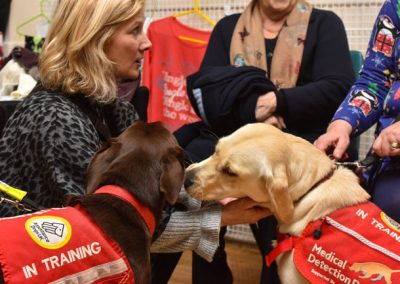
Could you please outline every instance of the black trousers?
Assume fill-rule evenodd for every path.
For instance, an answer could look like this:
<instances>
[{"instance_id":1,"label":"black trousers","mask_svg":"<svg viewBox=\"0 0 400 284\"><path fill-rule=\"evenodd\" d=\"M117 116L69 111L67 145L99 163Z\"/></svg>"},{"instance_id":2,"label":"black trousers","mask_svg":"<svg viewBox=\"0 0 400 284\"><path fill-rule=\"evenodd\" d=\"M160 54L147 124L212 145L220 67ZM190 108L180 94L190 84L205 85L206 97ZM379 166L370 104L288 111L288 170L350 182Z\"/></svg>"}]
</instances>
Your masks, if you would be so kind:
<instances>
[{"instance_id":1,"label":"black trousers","mask_svg":"<svg viewBox=\"0 0 400 284\"><path fill-rule=\"evenodd\" d=\"M265 257L272 249L272 240L276 240L276 234L277 222L274 216L270 216L261 220L257 223L257 227L256 231L253 230L257 243L261 252L262 258L262 269L260 283L263 284L280 284L279 277L278 277L276 264L275 262L268 268L266 264Z\"/></svg>"}]
</instances>

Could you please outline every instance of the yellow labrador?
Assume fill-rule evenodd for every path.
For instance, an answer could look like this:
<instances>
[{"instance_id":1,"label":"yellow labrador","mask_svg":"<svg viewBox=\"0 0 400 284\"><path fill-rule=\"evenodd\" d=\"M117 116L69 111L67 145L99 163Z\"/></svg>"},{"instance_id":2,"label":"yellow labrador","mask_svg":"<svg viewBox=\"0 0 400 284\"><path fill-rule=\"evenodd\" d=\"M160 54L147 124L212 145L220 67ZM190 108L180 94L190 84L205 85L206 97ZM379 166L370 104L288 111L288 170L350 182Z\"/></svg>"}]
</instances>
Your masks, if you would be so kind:
<instances>
[{"instance_id":1,"label":"yellow labrador","mask_svg":"<svg viewBox=\"0 0 400 284\"><path fill-rule=\"evenodd\" d=\"M310 222L321 218L338 209L366 202L370 196L358 183L358 177L350 170L343 168L336 168L335 163L322 152L305 140L283 132L272 126L260 123L255 123L244 126L232 134L219 140L214 154L209 158L199 163L193 164L187 168L185 184L186 190L194 197L204 200L218 200L229 197L249 197L269 208L277 218L279 223L278 228L281 233L299 236ZM282 254L277 258L278 270L282 283L309 283L298 271L293 264L293 250Z\"/></svg>"}]
</instances>

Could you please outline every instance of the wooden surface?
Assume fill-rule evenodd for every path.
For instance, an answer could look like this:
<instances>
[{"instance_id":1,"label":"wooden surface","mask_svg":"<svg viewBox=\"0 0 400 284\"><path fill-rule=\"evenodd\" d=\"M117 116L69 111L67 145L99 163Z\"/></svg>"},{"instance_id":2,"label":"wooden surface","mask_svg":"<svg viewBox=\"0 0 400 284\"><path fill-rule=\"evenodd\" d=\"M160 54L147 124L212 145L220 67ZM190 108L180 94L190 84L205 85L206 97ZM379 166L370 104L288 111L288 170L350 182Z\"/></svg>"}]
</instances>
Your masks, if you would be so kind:
<instances>
[{"instance_id":1,"label":"wooden surface","mask_svg":"<svg viewBox=\"0 0 400 284\"><path fill-rule=\"evenodd\" d=\"M261 255L258 249L255 245L233 241L226 241L226 249L228 257L228 262L234 276L234 284L259 284L261 269ZM183 255L168 284L191 284L191 251L186 251Z\"/></svg>"}]
</instances>

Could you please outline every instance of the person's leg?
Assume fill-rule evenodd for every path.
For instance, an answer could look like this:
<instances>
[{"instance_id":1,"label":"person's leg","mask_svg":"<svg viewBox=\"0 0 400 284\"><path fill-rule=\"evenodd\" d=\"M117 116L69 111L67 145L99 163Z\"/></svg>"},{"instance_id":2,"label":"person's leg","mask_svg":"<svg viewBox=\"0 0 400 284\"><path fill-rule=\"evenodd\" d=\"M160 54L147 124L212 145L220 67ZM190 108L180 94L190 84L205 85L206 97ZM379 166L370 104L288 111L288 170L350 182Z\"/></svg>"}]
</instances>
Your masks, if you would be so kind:
<instances>
[{"instance_id":1,"label":"person's leg","mask_svg":"<svg viewBox=\"0 0 400 284\"><path fill-rule=\"evenodd\" d=\"M377 177L374 183L372 197L372 202L382 209L387 215L396 221L400 222L400 171L389 171L383 173Z\"/></svg>"},{"instance_id":2,"label":"person's leg","mask_svg":"<svg viewBox=\"0 0 400 284\"><path fill-rule=\"evenodd\" d=\"M260 283L263 284L267 283L270 284L278 284L280 283L277 271L276 263L275 262L268 268L266 264L265 257L272 249L272 240L276 239L277 222L275 217L271 216L258 221L258 234L254 237L258 240L258 244L261 250L262 256L262 267Z\"/></svg>"},{"instance_id":3,"label":"person's leg","mask_svg":"<svg viewBox=\"0 0 400 284\"><path fill-rule=\"evenodd\" d=\"M182 254L181 252L177 253L156 253L151 255L152 273L152 284L167 284L170 279L177 264Z\"/></svg>"},{"instance_id":4,"label":"person's leg","mask_svg":"<svg viewBox=\"0 0 400 284\"><path fill-rule=\"evenodd\" d=\"M225 241L224 237L226 232L226 227L222 227L220 233L220 245L217 250L215 254L212 262L208 262L198 255L193 252L192 265L192 284L228 284L233 283L233 276L227 262L227 256L225 250Z\"/></svg>"}]
</instances>

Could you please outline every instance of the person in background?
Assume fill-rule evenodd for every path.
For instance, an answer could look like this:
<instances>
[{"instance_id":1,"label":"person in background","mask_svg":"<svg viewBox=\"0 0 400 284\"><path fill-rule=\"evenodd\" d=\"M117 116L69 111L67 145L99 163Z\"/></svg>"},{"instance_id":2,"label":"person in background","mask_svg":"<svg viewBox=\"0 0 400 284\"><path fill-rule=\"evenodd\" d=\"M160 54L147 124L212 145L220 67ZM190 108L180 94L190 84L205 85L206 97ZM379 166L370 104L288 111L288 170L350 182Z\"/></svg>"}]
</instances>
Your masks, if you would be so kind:
<instances>
[{"instance_id":1,"label":"person in background","mask_svg":"<svg viewBox=\"0 0 400 284\"><path fill-rule=\"evenodd\" d=\"M143 32L144 16L144 0L61 0L54 18L42 52L40 56L40 82L31 93L17 108L8 121L0 138L0 180L14 187L27 191L27 197L41 207L61 207L68 196L85 194L85 172L91 158L108 138L118 135L139 118L132 104L117 97L117 83L124 80L136 79L139 75L144 52L151 47L151 43ZM207 259L211 259L218 245L218 235L221 226L237 223L251 223L270 214L268 210L257 207L256 203L250 200L242 199L231 205L224 206L213 204L202 208L183 193L180 200L182 210L169 209L164 212L166 216L157 231L152 250L158 252L173 252L192 249ZM2 217L20 214L15 207L0 204L0 213Z\"/></svg>"},{"instance_id":2,"label":"person in background","mask_svg":"<svg viewBox=\"0 0 400 284\"><path fill-rule=\"evenodd\" d=\"M325 133L315 141L315 146L323 151L329 151L333 149L333 158L341 159L349 144L350 137L359 135L376 124L375 139L368 155L375 155L377 161L362 174L366 188L372 195L372 201L393 219L400 223L400 177L399 173L400 165L400 97L399 64L400 60L399 53L400 44L398 40L400 32L400 18L398 13L400 6L399 1L389 0L384 2L375 22L365 57L365 61L358 78L339 107Z\"/></svg>"},{"instance_id":3,"label":"person in background","mask_svg":"<svg viewBox=\"0 0 400 284\"><path fill-rule=\"evenodd\" d=\"M246 123L261 122L270 124L312 142L324 132L338 106L355 80L355 76L344 26L340 18L332 12L316 9L303 0L252 0L243 13L230 15L220 20L213 30L199 71L187 78L188 93L192 106L203 122L186 125L174 133L187 154L189 161L196 162L206 158L213 153L217 138L231 133ZM232 274L227 264L223 237L221 233L219 249L210 264L199 255L193 254L192 283L233 283ZM277 283L278 279L274 268L268 270L264 262L264 257L270 249L270 242L275 232L275 222L273 218L267 218L252 227L262 253L263 270L260 283ZM352 149L351 159L357 159L357 149Z\"/></svg>"}]
</instances>

